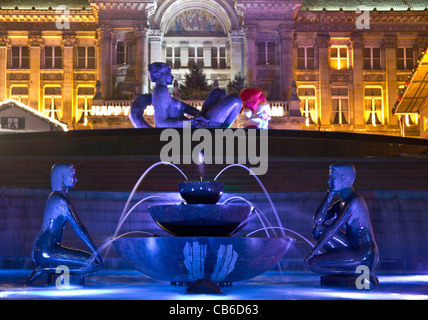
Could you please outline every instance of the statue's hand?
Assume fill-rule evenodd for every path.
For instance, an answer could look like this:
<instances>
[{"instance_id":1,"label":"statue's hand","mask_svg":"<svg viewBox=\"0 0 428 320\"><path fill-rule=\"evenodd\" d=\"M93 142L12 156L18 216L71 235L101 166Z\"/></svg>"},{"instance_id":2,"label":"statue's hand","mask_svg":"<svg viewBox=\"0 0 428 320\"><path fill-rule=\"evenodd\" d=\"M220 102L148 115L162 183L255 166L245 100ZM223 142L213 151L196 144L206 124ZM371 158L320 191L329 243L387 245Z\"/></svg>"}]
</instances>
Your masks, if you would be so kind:
<instances>
[{"instance_id":1,"label":"statue's hand","mask_svg":"<svg viewBox=\"0 0 428 320\"><path fill-rule=\"evenodd\" d=\"M209 123L209 120L201 116L197 116L191 120L191 127L194 128L204 128L208 127Z\"/></svg>"}]
</instances>

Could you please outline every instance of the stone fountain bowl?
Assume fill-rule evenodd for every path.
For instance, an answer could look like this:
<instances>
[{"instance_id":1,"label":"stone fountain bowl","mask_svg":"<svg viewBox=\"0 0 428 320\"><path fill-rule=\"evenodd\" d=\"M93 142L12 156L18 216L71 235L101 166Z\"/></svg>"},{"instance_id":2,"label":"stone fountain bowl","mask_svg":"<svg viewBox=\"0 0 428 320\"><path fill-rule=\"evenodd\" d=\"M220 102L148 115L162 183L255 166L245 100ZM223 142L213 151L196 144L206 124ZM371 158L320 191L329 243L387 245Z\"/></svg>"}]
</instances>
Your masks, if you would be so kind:
<instances>
[{"instance_id":1,"label":"stone fountain bowl","mask_svg":"<svg viewBox=\"0 0 428 320\"><path fill-rule=\"evenodd\" d=\"M122 237L114 240L113 245L122 257L136 269L145 274L155 279L169 281L195 281L199 279L208 279L214 282L236 282L251 279L271 269L287 252L295 240L290 238L221 237Z\"/></svg>"},{"instance_id":2,"label":"stone fountain bowl","mask_svg":"<svg viewBox=\"0 0 428 320\"><path fill-rule=\"evenodd\" d=\"M179 191L182 197L186 202L188 204L214 204L218 202L222 195L224 190L224 184L220 182L212 181L186 181L178 183Z\"/></svg>"},{"instance_id":3,"label":"stone fountain bowl","mask_svg":"<svg viewBox=\"0 0 428 320\"><path fill-rule=\"evenodd\" d=\"M230 204L223 205L217 204L181 204L179 205L166 205L152 206L148 208L149 212L156 224L169 233L176 236L229 236L241 230L247 223L250 220L253 209L251 206Z\"/></svg>"}]
</instances>

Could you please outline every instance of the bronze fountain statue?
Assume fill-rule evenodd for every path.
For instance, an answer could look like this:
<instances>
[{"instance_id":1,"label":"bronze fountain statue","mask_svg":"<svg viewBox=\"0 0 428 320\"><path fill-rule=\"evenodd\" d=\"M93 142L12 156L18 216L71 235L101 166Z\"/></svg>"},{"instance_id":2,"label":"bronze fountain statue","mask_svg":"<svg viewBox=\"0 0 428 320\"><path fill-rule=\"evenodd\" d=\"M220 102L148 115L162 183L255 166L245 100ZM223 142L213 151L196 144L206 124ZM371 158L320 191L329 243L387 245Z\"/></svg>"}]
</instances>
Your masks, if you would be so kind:
<instances>
[{"instance_id":1,"label":"bronze fountain statue","mask_svg":"<svg viewBox=\"0 0 428 320\"><path fill-rule=\"evenodd\" d=\"M330 166L329 188L327 194L313 217L313 236L318 242L305 259L306 265L313 271L327 277L341 276L350 278L355 277L357 267L364 265L370 270L370 283L376 287L379 283L374 271L379 259L378 249L371 223L368 207L363 197L354 191L353 185L356 175L355 166L348 164L336 164ZM337 193L341 199L331 205L333 198Z\"/></svg>"},{"instance_id":2,"label":"bronze fountain statue","mask_svg":"<svg viewBox=\"0 0 428 320\"><path fill-rule=\"evenodd\" d=\"M75 170L73 165L68 163L56 163L51 170L51 182L52 192L49 197L45 207L43 221L41 229L34 243L32 251L32 258L35 265L32 273L28 278L26 284L31 284L43 274L48 274L48 284L52 285L56 270L60 266L66 266L69 270L71 276L77 276L77 284L84 284L84 276L88 273L97 271L102 267L103 263L102 259L91 239L88 232L78 217L68 194L68 190L74 187L77 180L75 176ZM77 249L65 247L60 245L62 239L65 225L68 222L79 237L89 248L93 254Z\"/></svg>"}]
</instances>

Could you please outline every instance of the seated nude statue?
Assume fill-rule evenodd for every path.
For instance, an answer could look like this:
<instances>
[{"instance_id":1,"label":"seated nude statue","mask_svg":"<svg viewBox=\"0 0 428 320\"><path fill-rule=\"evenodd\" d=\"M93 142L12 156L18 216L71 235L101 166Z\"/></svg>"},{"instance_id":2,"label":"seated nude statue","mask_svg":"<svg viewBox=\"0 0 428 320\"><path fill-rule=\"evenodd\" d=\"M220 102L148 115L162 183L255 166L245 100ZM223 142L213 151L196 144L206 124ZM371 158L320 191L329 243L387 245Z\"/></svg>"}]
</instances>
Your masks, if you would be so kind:
<instances>
[{"instance_id":1,"label":"seated nude statue","mask_svg":"<svg viewBox=\"0 0 428 320\"><path fill-rule=\"evenodd\" d=\"M241 111L242 101L240 97L236 95L228 95L222 90L217 88L211 91L203 105L201 111L185 103L170 96L167 86L173 83L173 78L170 66L165 63L158 62L148 65L151 81L156 83L151 95L147 94L140 95L132 102L129 117L135 128L151 127L143 118L145 106L152 104L154 108L155 127L183 127L183 121L189 120L186 115L193 117L191 121L193 127L197 128L206 127L214 127L227 128L232 125Z\"/></svg>"},{"instance_id":2,"label":"seated nude statue","mask_svg":"<svg viewBox=\"0 0 428 320\"><path fill-rule=\"evenodd\" d=\"M26 284L30 284L44 273L55 273L56 268L61 265L66 265L69 269L70 273L84 275L98 270L102 267L103 263L102 259L85 228L76 213L72 203L68 195L68 189L73 188L77 180L75 176L75 170L72 164L62 163L58 163L53 166L51 170L51 183L52 191L47 201L45 208L42 226L40 231L34 243L32 251L32 258L35 264L33 272L29 277ZM69 222L73 229L82 241L87 245L94 255L81 250L60 246L66 222Z\"/></svg>"},{"instance_id":3,"label":"seated nude statue","mask_svg":"<svg viewBox=\"0 0 428 320\"><path fill-rule=\"evenodd\" d=\"M330 165L329 191L313 217L313 236L318 242L306 258L304 263L313 271L325 275L356 275L356 268L361 265L367 266L370 271L370 281L372 285L377 286L378 280L374 273L374 269L378 263L379 255L377 246L371 224L367 205L363 197L354 191L353 185L356 175L356 171L353 165L346 164ZM337 193L341 199L331 205L332 200Z\"/></svg>"}]
</instances>

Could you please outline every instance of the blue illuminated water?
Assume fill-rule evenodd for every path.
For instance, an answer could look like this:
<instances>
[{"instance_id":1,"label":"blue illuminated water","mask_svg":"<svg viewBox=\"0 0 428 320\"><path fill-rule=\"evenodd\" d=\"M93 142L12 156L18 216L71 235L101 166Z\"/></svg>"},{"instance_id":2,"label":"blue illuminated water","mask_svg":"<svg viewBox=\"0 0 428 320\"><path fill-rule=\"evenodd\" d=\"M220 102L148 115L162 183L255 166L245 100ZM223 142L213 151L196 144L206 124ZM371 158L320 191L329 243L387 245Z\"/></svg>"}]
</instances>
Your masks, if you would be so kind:
<instances>
[{"instance_id":1,"label":"blue illuminated water","mask_svg":"<svg viewBox=\"0 0 428 320\"><path fill-rule=\"evenodd\" d=\"M72 299L101 300L105 299L124 300L229 300L330 300L334 299L371 300L428 300L428 275L379 275L381 286L372 290L359 290L355 288L321 288L319 282L319 276L309 272L299 272L295 273L270 271L250 280L235 283L230 287L222 287L223 295L194 295L184 294L186 287L172 286L167 282L156 280L148 277L137 271L103 271L87 276L85 287L74 287L67 289L46 288L43 280L30 287L22 286L31 270L0 270L0 299Z\"/></svg>"}]
</instances>

